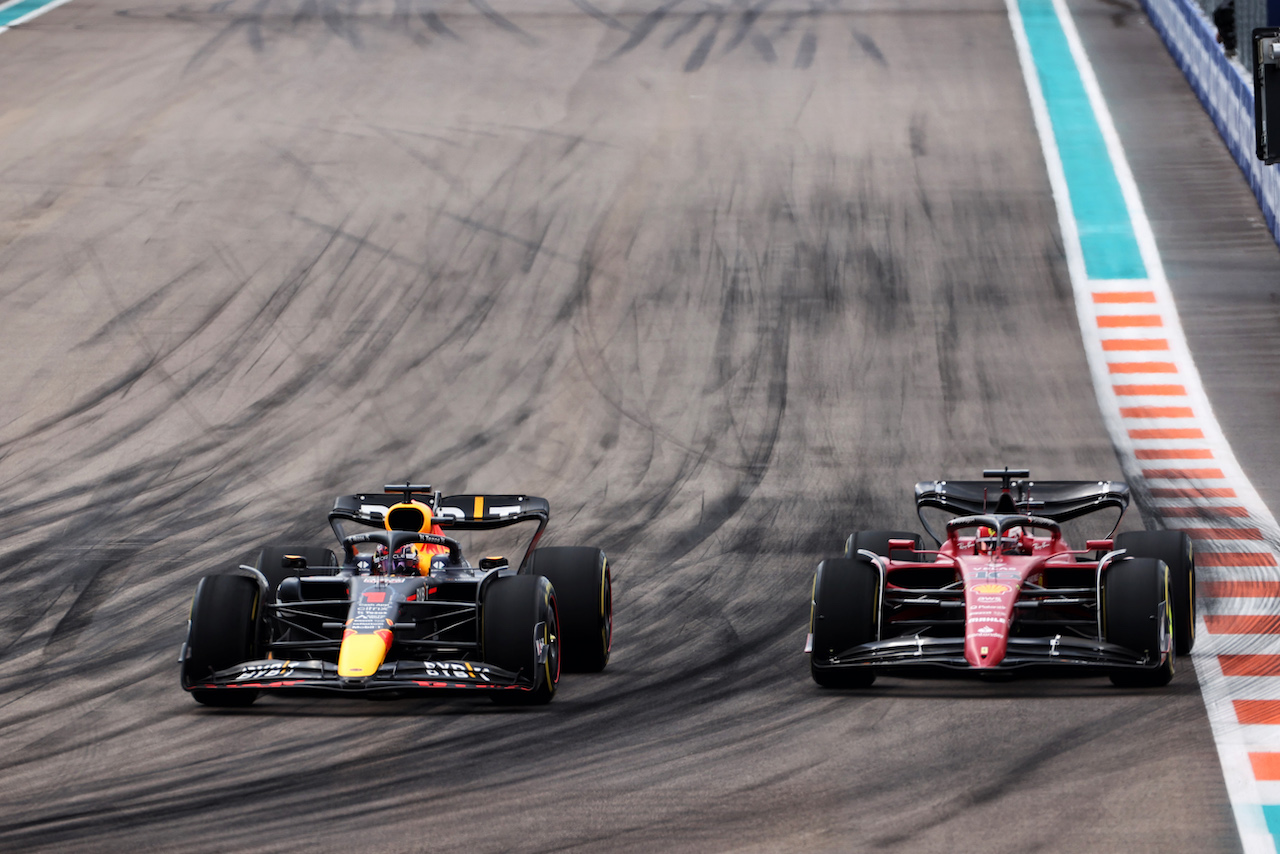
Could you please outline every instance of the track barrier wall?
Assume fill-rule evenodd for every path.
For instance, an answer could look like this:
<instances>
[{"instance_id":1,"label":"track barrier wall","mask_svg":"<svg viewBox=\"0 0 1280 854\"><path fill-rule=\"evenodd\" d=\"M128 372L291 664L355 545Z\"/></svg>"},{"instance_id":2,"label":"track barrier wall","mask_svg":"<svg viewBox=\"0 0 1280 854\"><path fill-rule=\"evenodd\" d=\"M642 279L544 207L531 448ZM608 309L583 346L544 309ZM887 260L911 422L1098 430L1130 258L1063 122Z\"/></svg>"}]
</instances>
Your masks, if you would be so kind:
<instances>
[{"instance_id":1,"label":"track barrier wall","mask_svg":"<svg viewBox=\"0 0 1280 854\"><path fill-rule=\"evenodd\" d=\"M1217 40L1215 27L1200 2L1193 0L1142 0L1142 6L1214 123L1255 194L1271 234L1280 244L1280 163L1267 166L1256 158L1255 128L1252 79L1244 68L1227 57ZM1237 31L1250 21L1265 21L1268 0L1236 0ZM1251 39L1246 35L1239 43L1239 50L1247 55L1251 49Z\"/></svg>"}]
</instances>

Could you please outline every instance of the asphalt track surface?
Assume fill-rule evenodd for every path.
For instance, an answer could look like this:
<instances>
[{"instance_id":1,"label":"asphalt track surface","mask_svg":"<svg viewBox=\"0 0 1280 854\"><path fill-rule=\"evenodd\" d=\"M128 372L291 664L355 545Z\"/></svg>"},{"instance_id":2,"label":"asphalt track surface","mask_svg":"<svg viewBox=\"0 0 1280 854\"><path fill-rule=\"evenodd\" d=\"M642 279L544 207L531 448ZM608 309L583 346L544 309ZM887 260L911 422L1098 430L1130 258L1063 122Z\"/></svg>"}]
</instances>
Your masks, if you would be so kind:
<instances>
[{"instance_id":1,"label":"asphalt track surface","mask_svg":"<svg viewBox=\"0 0 1280 854\"><path fill-rule=\"evenodd\" d=\"M809 680L803 648L810 572L853 528L915 527L909 489L917 478L970 476L992 463L1029 464L1039 478L1119 478L1086 370L1053 204L1002 1L974 0L746 4L263 0L190 4L79 0L3 36L0 53L0 413L0 584L0 851L1227 851L1239 846L1194 673L1184 668L1167 691L1123 691L1099 679L992 681L882 679L866 693L823 692ZM548 544L599 544L613 559L617 616L614 660L604 675L567 677L551 707L512 711L469 698L383 702L267 698L245 713L201 709L177 688L175 661L195 580L273 541L328 541L324 518L333 496L409 476L458 491L540 493L554 508ZM1145 22L1121 15L1131 32L1188 123L1203 118Z\"/></svg>"}]
</instances>

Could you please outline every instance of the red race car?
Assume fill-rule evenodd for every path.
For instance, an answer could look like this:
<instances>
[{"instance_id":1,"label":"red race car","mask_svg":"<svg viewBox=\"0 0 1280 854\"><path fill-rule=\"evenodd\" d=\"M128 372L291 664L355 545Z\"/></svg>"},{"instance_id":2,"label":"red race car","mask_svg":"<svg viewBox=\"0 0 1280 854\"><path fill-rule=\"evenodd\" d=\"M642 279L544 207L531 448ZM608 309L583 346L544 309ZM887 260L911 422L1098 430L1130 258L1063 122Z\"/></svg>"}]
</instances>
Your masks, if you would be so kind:
<instances>
[{"instance_id":1,"label":"red race car","mask_svg":"<svg viewBox=\"0 0 1280 854\"><path fill-rule=\"evenodd\" d=\"M893 531L861 531L848 537L844 556L820 562L813 580L811 618L806 647L814 680L824 687L855 688L871 686L877 672L908 673L919 667L990 674L1018 670L1052 672L1062 668L1095 672L1124 687L1157 687L1170 683L1177 655L1188 655L1195 641L1195 564L1192 540L1182 531L1115 533L1130 497L1126 483L1089 481L1031 482L1028 470L984 470L985 478L999 478L1000 486L984 481L929 481L916 484L917 515L939 548L926 551L918 534ZM1065 540L1064 527L1104 510L1115 515L1104 536L1074 548Z\"/></svg>"}]
</instances>

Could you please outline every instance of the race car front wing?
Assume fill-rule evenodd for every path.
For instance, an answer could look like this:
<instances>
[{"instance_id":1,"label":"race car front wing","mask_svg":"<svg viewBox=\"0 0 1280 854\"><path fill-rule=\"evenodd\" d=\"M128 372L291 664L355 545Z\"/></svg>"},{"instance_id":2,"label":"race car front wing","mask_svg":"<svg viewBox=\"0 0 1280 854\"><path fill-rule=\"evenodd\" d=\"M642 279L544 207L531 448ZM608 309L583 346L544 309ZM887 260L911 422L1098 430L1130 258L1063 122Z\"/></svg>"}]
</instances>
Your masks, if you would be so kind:
<instances>
[{"instance_id":1,"label":"race car front wing","mask_svg":"<svg viewBox=\"0 0 1280 854\"><path fill-rule=\"evenodd\" d=\"M1123 669L1149 670L1161 664L1148 656L1105 641L1063 636L1029 638L1009 638L1005 658L996 667L984 669L997 671L1039 667L1069 667L1108 673ZM926 667L978 671L965 658L964 638L939 638L919 636L895 638L863 644L824 660L814 659L813 666L820 669L899 668Z\"/></svg>"},{"instance_id":2,"label":"race car front wing","mask_svg":"<svg viewBox=\"0 0 1280 854\"><path fill-rule=\"evenodd\" d=\"M246 662L183 685L186 690L319 691L357 695L430 693L461 690L498 691L531 689L519 673L486 664L463 661L395 661L384 664L372 676L356 678L339 677L337 664L318 660L297 661L266 659Z\"/></svg>"}]
</instances>

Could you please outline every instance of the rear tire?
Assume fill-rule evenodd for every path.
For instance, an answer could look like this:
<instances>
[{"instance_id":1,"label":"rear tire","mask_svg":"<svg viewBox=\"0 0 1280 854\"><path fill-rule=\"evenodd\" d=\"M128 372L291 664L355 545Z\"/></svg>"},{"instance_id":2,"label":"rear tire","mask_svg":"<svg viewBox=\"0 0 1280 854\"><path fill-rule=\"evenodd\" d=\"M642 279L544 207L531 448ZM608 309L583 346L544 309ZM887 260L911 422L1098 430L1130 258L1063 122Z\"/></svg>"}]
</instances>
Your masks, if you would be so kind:
<instances>
[{"instance_id":1,"label":"rear tire","mask_svg":"<svg viewBox=\"0 0 1280 854\"><path fill-rule=\"evenodd\" d=\"M333 551L326 548L310 546L266 545L259 553L255 566L266 577L268 584L268 598L273 600L280 584L285 578L299 575L298 569L282 567L282 561L285 556L300 556L306 561L308 571L314 568L331 568L336 570L338 562Z\"/></svg>"},{"instance_id":2,"label":"rear tire","mask_svg":"<svg viewBox=\"0 0 1280 854\"><path fill-rule=\"evenodd\" d=\"M547 578L554 588L560 621L562 666L566 672L601 672L609 661L612 637L612 603L611 574L603 550L587 547L553 547L534 550L527 567L527 573Z\"/></svg>"},{"instance_id":3,"label":"rear tire","mask_svg":"<svg viewBox=\"0 0 1280 854\"><path fill-rule=\"evenodd\" d=\"M494 580L484 592L482 620L483 656L485 663L522 674L534 682L530 690L503 690L492 694L494 702L505 705L540 705L550 702L556 691L560 670L560 641L556 598L551 582L541 576L518 575Z\"/></svg>"},{"instance_id":4,"label":"rear tire","mask_svg":"<svg viewBox=\"0 0 1280 854\"><path fill-rule=\"evenodd\" d=\"M245 576L227 574L206 576L200 580L193 600L185 659L182 664L182 683L184 687L200 682L216 672L241 663L259 658L260 602L260 589L256 580ZM190 692L198 703L218 707L244 707L252 704L258 696L258 691L233 689L195 689Z\"/></svg>"},{"instance_id":5,"label":"rear tire","mask_svg":"<svg viewBox=\"0 0 1280 854\"><path fill-rule=\"evenodd\" d=\"M857 559L859 550L868 550L880 556L889 557L889 540L894 539L901 539L912 540L917 551L923 548L923 540L921 536L912 532L894 531L863 531L853 533L847 538L844 555L845 559Z\"/></svg>"},{"instance_id":6,"label":"rear tire","mask_svg":"<svg viewBox=\"0 0 1280 854\"><path fill-rule=\"evenodd\" d=\"M1126 550L1131 557L1160 559L1169 569L1176 653L1180 656L1190 655L1195 643L1196 613L1195 564L1193 540L1185 531L1154 531L1150 532L1127 532L1116 535L1113 547Z\"/></svg>"},{"instance_id":7,"label":"rear tire","mask_svg":"<svg viewBox=\"0 0 1280 854\"><path fill-rule=\"evenodd\" d=\"M1107 568L1103 581L1103 634L1106 641L1157 659L1163 654L1164 645L1173 631L1173 620L1168 567L1164 562L1153 558L1120 559ZM1157 667L1144 670L1118 670L1110 675L1111 682L1120 687L1160 687L1168 684L1173 677L1176 651L1172 648Z\"/></svg>"},{"instance_id":8,"label":"rear tire","mask_svg":"<svg viewBox=\"0 0 1280 854\"><path fill-rule=\"evenodd\" d=\"M867 558L860 557L855 559L831 558L820 563L814 577L810 629L812 635L811 674L815 682L826 688L866 688L874 682L875 674L870 667L855 669L835 669L822 666L823 662L853 647L875 640L880 606L880 572Z\"/></svg>"}]
</instances>

